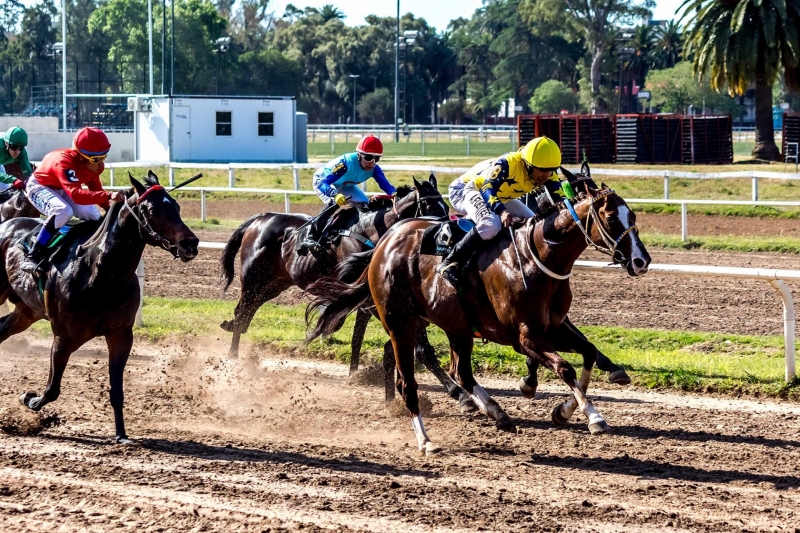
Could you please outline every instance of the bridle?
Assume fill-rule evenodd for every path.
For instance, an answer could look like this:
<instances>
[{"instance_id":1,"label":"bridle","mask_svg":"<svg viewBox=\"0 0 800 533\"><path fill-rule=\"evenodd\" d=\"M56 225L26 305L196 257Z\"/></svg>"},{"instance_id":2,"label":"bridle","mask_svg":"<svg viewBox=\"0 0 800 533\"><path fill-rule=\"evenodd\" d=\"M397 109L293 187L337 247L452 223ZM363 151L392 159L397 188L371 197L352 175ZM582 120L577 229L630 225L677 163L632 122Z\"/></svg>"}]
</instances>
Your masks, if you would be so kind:
<instances>
[{"instance_id":1,"label":"bridle","mask_svg":"<svg viewBox=\"0 0 800 533\"><path fill-rule=\"evenodd\" d=\"M419 218L422 214L423 207L428 208L432 203L441 202L446 212L446 205L440 197L431 196L421 197L418 190L415 190L414 193L417 197L416 203L416 210L413 218ZM402 218L397 208L398 197L393 195L393 203L392 208L394 213L399 219Z\"/></svg>"},{"instance_id":2,"label":"bridle","mask_svg":"<svg viewBox=\"0 0 800 533\"><path fill-rule=\"evenodd\" d=\"M605 189L595 196L588 195L591 200L585 226L581 222L568 198L564 200L564 204L571 215L574 221L584 235L587 245L591 245L598 251L611 257L614 264L627 264L618 247L623 238L633 231L638 235L638 229L636 225L631 226L625 229L620 236L615 239L601 219L594 204L599 200L617 193L612 189ZM596 225L598 230L604 242L605 246L598 245L590 238L590 225L593 220Z\"/></svg>"},{"instance_id":3,"label":"bridle","mask_svg":"<svg viewBox=\"0 0 800 533\"><path fill-rule=\"evenodd\" d=\"M160 247L169 252L175 259L179 258L178 249L177 245L172 245L169 241L153 229L150 223L145 216L143 210L139 207L142 201L153 191L165 191L164 187L160 185L154 185L150 187L136 199L135 205L138 209L140 217L136 215L132 207L131 208L127 199L123 203L123 207L126 208L133 218L137 221L140 237L145 240L142 234L143 229L147 232L148 236Z\"/></svg>"}]
</instances>

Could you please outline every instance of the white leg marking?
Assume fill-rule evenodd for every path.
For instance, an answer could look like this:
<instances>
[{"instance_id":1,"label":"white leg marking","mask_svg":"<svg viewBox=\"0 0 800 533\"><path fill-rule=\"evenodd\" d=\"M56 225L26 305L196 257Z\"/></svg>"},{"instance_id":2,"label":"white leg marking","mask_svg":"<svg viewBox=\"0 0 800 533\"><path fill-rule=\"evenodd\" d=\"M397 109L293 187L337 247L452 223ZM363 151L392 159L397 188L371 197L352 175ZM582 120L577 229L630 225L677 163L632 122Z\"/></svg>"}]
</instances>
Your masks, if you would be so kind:
<instances>
[{"instance_id":1,"label":"white leg marking","mask_svg":"<svg viewBox=\"0 0 800 533\"><path fill-rule=\"evenodd\" d=\"M487 407L491 399L491 398L482 386L476 384L473 389L473 393L469 395L475 402L482 413L487 414Z\"/></svg>"},{"instance_id":2,"label":"white leg marking","mask_svg":"<svg viewBox=\"0 0 800 533\"><path fill-rule=\"evenodd\" d=\"M418 443L418 447L420 451L425 450L425 444L431 441L426 432L423 421L421 415L417 415L412 417L412 426L414 430Z\"/></svg>"},{"instance_id":3,"label":"white leg marking","mask_svg":"<svg viewBox=\"0 0 800 533\"><path fill-rule=\"evenodd\" d=\"M583 393L580 383L577 380L575 383L574 394L577 400L579 406L584 415L589 419L590 424L606 421L604 419L587 399Z\"/></svg>"}]
</instances>

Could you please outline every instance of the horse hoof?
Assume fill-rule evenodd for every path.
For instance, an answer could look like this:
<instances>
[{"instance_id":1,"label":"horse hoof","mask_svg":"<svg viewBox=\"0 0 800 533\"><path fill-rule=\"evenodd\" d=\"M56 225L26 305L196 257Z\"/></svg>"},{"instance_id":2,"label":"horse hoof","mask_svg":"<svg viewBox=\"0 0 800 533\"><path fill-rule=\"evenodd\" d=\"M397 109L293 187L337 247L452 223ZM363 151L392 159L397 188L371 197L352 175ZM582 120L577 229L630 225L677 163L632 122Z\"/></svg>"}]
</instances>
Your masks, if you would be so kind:
<instances>
[{"instance_id":1,"label":"horse hoof","mask_svg":"<svg viewBox=\"0 0 800 533\"><path fill-rule=\"evenodd\" d=\"M477 412L479 410L476 404L470 397L465 400L460 402L460 412L463 414L468 414Z\"/></svg>"},{"instance_id":2,"label":"horse hoof","mask_svg":"<svg viewBox=\"0 0 800 533\"><path fill-rule=\"evenodd\" d=\"M37 392L29 391L24 393L19 396L19 400L22 405L27 408L31 408L29 404L31 400L32 400L38 396Z\"/></svg>"},{"instance_id":3,"label":"horse hoof","mask_svg":"<svg viewBox=\"0 0 800 533\"><path fill-rule=\"evenodd\" d=\"M228 354L228 359L231 360L235 360L239 358L239 356L238 351L230 351Z\"/></svg>"},{"instance_id":4,"label":"horse hoof","mask_svg":"<svg viewBox=\"0 0 800 533\"><path fill-rule=\"evenodd\" d=\"M426 456L437 454L441 452L442 448L430 441L425 443L424 452Z\"/></svg>"},{"instance_id":5,"label":"horse hoof","mask_svg":"<svg viewBox=\"0 0 800 533\"><path fill-rule=\"evenodd\" d=\"M611 428L605 420L601 420L603 421L588 424L589 430L592 435L604 433L611 431Z\"/></svg>"},{"instance_id":6,"label":"horse hoof","mask_svg":"<svg viewBox=\"0 0 800 533\"><path fill-rule=\"evenodd\" d=\"M503 416L496 421L496 428L499 430L508 432L512 433L516 433L517 429L515 425L511 419L507 416Z\"/></svg>"},{"instance_id":7,"label":"horse hoof","mask_svg":"<svg viewBox=\"0 0 800 533\"><path fill-rule=\"evenodd\" d=\"M620 369L609 374L608 381L613 384L622 385L629 385L631 382L631 380L627 373L624 370Z\"/></svg>"},{"instance_id":8,"label":"horse hoof","mask_svg":"<svg viewBox=\"0 0 800 533\"><path fill-rule=\"evenodd\" d=\"M568 419L564 418L561 412L561 402L553 408L551 415L551 419L554 424L561 427L568 425Z\"/></svg>"},{"instance_id":9,"label":"horse hoof","mask_svg":"<svg viewBox=\"0 0 800 533\"><path fill-rule=\"evenodd\" d=\"M519 389L523 396L529 399L534 399L536 392L536 387L531 387L526 383L524 378L521 378L519 382Z\"/></svg>"},{"instance_id":10,"label":"horse hoof","mask_svg":"<svg viewBox=\"0 0 800 533\"><path fill-rule=\"evenodd\" d=\"M126 435L124 436L118 436L115 438L115 442L119 444L132 444L132 442Z\"/></svg>"},{"instance_id":11,"label":"horse hoof","mask_svg":"<svg viewBox=\"0 0 800 533\"><path fill-rule=\"evenodd\" d=\"M225 331L233 333L234 332L233 325L233 321L223 321L220 325L221 329Z\"/></svg>"}]
</instances>

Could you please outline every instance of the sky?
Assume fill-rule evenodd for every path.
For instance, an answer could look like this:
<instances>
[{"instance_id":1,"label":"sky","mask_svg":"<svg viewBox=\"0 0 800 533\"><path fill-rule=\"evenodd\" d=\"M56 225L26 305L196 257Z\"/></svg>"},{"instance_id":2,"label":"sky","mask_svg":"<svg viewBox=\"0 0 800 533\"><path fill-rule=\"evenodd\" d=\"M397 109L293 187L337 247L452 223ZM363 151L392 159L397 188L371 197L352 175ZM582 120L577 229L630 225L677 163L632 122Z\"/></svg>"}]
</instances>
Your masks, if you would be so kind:
<instances>
[{"instance_id":1,"label":"sky","mask_svg":"<svg viewBox=\"0 0 800 533\"><path fill-rule=\"evenodd\" d=\"M368 2L361 0L297 0L288 2L284 0L273 0L272 8L277 16L281 16L285 10L285 6L290 3L301 9L305 7L320 7L326 4L335 4L347 17L344 22L349 25L357 25L364 24L364 16L371 14L382 16L396 16L397 4L395 0L379 0ZM429 24L441 31L445 30L451 20L460 17L469 18L477 8L481 7L482 0L462 0L455 2L448 2L441 0L400 0L401 15L411 11L418 17L425 18ZM658 20L674 18L679 7L683 0L656 0L656 6L654 10L654 18ZM22 0L26 5L34 5L38 0Z\"/></svg>"}]
</instances>

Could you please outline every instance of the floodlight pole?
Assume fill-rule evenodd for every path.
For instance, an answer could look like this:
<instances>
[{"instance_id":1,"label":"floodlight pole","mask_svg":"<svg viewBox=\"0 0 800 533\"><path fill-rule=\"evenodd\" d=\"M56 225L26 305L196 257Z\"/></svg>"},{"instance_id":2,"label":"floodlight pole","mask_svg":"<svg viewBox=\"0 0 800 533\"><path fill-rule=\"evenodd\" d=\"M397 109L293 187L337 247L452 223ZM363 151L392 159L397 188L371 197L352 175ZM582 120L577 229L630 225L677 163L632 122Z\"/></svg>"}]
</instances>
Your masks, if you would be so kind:
<instances>
[{"instance_id":1,"label":"floodlight pole","mask_svg":"<svg viewBox=\"0 0 800 533\"><path fill-rule=\"evenodd\" d=\"M355 127L356 121L356 79L361 76L359 75L354 75L350 74L349 77L353 79L353 124Z\"/></svg>"},{"instance_id":2,"label":"floodlight pole","mask_svg":"<svg viewBox=\"0 0 800 533\"><path fill-rule=\"evenodd\" d=\"M66 19L66 0L62 0L62 121L63 119L62 127L63 131L67 131L67 103L66 99L67 89L67 71L66 52L67 48Z\"/></svg>"},{"instance_id":3,"label":"floodlight pole","mask_svg":"<svg viewBox=\"0 0 800 533\"><path fill-rule=\"evenodd\" d=\"M166 0L162 0L162 46L161 69L161 95L165 94L165 70L166 36L166 15L165 11L166 7L165 4Z\"/></svg>"},{"instance_id":4,"label":"floodlight pole","mask_svg":"<svg viewBox=\"0 0 800 533\"><path fill-rule=\"evenodd\" d=\"M175 0L171 0L171 54L170 95L171 97L174 93L174 62L175 28L175 21L174 6Z\"/></svg>"},{"instance_id":5,"label":"floodlight pole","mask_svg":"<svg viewBox=\"0 0 800 533\"><path fill-rule=\"evenodd\" d=\"M149 95L153 96L154 92L153 65L153 27L152 4L152 0L148 0L148 34L149 56Z\"/></svg>"},{"instance_id":6,"label":"floodlight pole","mask_svg":"<svg viewBox=\"0 0 800 533\"><path fill-rule=\"evenodd\" d=\"M394 120L395 142L399 142L399 128L398 119L399 111L398 107L399 91L399 54L400 32L400 0L397 0L396 38L395 49L395 79L394 102Z\"/></svg>"}]
</instances>

